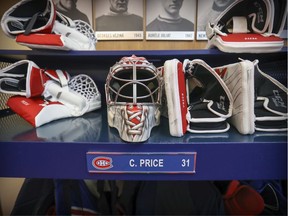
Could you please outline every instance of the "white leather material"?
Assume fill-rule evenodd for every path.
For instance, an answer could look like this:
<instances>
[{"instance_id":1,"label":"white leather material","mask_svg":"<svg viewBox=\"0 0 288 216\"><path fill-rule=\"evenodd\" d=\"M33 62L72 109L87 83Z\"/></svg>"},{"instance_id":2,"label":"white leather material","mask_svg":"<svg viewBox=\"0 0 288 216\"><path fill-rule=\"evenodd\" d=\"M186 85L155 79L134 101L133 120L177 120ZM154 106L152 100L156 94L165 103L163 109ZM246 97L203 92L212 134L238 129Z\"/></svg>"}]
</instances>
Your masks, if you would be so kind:
<instances>
[{"instance_id":1,"label":"white leather material","mask_svg":"<svg viewBox=\"0 0 288 216\"><path fill-rule=\"evenodd\" d=\"M254 121L255 123L254 108L254 66L253 62L247 60L243 60L243 61L236 63L214 68L215 71L219 71L220 75L227 86L232 95L233 99L233 109L232 116L228 121L242 134L252 134L255 132L255 128Z\"/></svg>"}]
</instances>

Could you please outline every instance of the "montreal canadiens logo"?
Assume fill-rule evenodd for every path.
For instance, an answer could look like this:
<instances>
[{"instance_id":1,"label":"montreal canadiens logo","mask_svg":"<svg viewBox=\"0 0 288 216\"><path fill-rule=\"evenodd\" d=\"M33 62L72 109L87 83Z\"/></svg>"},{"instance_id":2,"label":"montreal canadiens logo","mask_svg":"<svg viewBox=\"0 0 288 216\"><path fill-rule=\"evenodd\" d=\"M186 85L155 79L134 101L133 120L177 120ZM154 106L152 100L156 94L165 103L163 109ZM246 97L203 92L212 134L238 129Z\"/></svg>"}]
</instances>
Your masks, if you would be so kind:
<instances>
[{"instance_id":1,"label":"montreal canadiens logo","mask_svg":"<svg viewBox=\"0 0 288 216\"><path fill-rule=\"evenodd\" d=\"M108 157L100 156L102 157L97 157L92 160L92 163L93 167L94 167L99 170L105 170L109 169L113 167L112 162L112 158Z\"/></svg>"}]
</instances>

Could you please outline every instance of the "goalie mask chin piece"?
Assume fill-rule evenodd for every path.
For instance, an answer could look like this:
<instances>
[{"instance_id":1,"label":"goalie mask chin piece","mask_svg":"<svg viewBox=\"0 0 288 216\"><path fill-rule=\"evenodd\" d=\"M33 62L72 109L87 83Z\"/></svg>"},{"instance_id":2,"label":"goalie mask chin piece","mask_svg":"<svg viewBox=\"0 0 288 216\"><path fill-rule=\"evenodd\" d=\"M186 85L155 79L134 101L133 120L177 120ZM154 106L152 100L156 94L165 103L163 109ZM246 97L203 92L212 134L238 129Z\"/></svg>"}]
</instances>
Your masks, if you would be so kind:
<instances>
[{"instance_id":1,"label":"goalie mask chin piece","mask_svg":"<svg viewBox=\"0 0 288 216\"><path fill-rule=\"evenodd\" d=\"M122 140L129 142L142 142L147 140L150 136L150 132L154 126L159 125L160 121L161 91L162 93L162 78L160 73L153 64L149 62L143 57L138 57L134 55L130 57L124 57L111 68L107 78L105 87L108 117L108 123L110 127L115 127L119 133Z\"/></svg>"}]
</instances>

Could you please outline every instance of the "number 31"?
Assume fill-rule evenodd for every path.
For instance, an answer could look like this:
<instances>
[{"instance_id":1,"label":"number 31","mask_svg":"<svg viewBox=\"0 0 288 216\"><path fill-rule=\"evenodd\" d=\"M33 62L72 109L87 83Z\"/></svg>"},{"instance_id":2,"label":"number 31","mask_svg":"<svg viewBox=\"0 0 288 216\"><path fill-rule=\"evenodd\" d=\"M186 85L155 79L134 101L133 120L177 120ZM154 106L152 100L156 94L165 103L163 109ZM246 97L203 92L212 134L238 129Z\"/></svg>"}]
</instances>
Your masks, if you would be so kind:
<instances>
[{"instance_id":1,"label":"number 31","mask_svg":"<svg viewBox=\"0 0 288 216\"><path fill-rule=\"evenodd\" d=\"M182 159L182 163L181 166L184 167L189 167L190 163L190 159Z\"/></svg>"}]
</instances>

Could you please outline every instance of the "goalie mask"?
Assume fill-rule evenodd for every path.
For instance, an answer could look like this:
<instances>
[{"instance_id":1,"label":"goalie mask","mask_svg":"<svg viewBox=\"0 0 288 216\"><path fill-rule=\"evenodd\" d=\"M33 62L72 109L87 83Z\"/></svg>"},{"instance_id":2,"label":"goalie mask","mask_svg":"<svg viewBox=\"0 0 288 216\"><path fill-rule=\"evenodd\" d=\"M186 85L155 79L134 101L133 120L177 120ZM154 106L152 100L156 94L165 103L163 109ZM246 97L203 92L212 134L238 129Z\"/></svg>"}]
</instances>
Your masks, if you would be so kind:
<instances>
[{"instance_id":1,"label":"goalie mask","mask_svg":"<svg viewBox=\"0 0 288 216\"><path fill-rule=\"evenodd\" d=\"M150 63L143 57L138 57L134 56L128 57L124 57L111 68L107 78L105 87L108 118L108 123L110 127L115 127L119 133L122 140L129 142L141 142L145 141L150 137L150 133L153 127L159 125L160 121L160 112L162 85L162 79L161 74L152 63Z\"/></svg>"}]
</instances>

